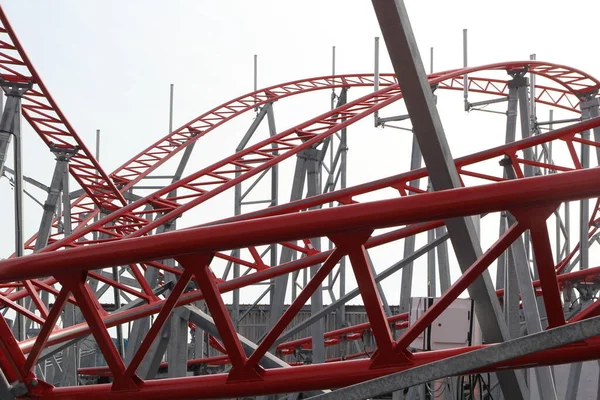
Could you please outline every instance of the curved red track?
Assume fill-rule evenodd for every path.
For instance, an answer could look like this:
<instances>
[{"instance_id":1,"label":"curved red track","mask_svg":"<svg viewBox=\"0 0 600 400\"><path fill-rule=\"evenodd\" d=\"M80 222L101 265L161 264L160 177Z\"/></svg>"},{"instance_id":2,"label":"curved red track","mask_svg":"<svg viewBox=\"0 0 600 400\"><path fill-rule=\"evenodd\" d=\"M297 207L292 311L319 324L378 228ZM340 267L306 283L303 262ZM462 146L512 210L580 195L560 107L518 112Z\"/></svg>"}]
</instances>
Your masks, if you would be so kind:
<instances>
[{"instance_id":1,"label":"curved red track","mask_svg":"<svg viewBox=\"0 0 600 400\"><path fill-rule=\"evenodd\" d=\"M27 57L0 8L0 35L0 66L4 79L35 84L23 98L23 114L47 145L80 149L71 161L70 172L87 193L73 203L72 222L79 227L66 239L55 233L49 246L36 254L0 262L0 302L41 326L39 336L17 343L5 320L0 318L0 366L9 380L26 383L31 398L92 399L159 399L229 397L322 389L343 386L476 349L469 348L414 354L405 347L420 325L410 327L398 341L391 340L389 324L405 320L405 315L386 319L375 299L375 284L363 251L441 226L446 218L510 210L519 220L451 289L440 304L455 298L526 228L543 237L545 221L560 202L600 196L598 172L583 169L575 146L582 143L599 148L599 143L582 139L579 133L600 126L597 118L455 160L460 177L476 177L487 185L426 194L409 183L428 176L425 168L198 227L159 235L147 236L160 226L222 192L319 143L344 128L403 98L393 75L379 75L381 89L300 124L192 174L128 206L121 195L188 145L249 110L298 94L324 89L373 86L373 75L365 74L321 77L276 85L234 99L199 116L138 154L110 175L105 174L58 108ZM332 345L342 335L355 335L370 328L380 350L370 358L264 371L257 363L273 344L283 353L306 343L308 339L282 343L281 334L321 281L343 256L350 257L371 322L326 334ZM226 355L219 362L229 362L233 369L227 374L142 382L135 374L136 366L174 307L205 299L218 328ZM320 271L250 357L246 357L219 295L323 262ZM536 102L576 112L582 97L599 89L600 82L585 73L565 66L535 61L519 61L448 71L430 75L430 84L440 89L463 90L463 76L468 73L469 91L497 96L508 96L508 80L479 76L488 72L525 69L547 80L548 85L537 86ZM44 348L92 333L109 367L102 374L111 375L115 381L109 385L55 388L39 381L31 371ZM156 320L129 367L124 364L106 329L156 313ZM94 278L144 301L145 305L111 314L105 313L87 287L86 278ZM576 252L576 248L564 261L544 273L541 281L535 283L546 305L558 302L556 287L566 282L598 278L598 268L556 276ZM269 267L258 257L249 260L230 256L227 251L243 247L258 255L254 247L276 243L305 253L304 259ZM600 343L592 338L583 349L570 352L566 360L559 349L514 360L508 366L515 367L594 359ZM571 158L560 165L520 159L523 150L550 143L565 147ZM156 268L178 275L178 282L166 298L156 297L142 275L145 268ZM225 281L216 279L209 266L213 257L231 260L251 269L251 274ZM94 270L128 264L140 289L116 282ZM66 328L55 326L66 301L78 305L86 322ZM478 171L480 163L504 159L513 167L518 179L508 182L500 169L496 175ZM353 197L389 188L395 189L399 198L358 204ZM335 249L319 251L310 246L310 237L328 237L337 245ZM555 171L551 176L523 178L524 164ZM54 306L48 310L40 299L40 290L54 295ZM592 317L600 310L596 303L572 320ZM334 202L345 206L310 212L306 209ZM174 270L159 261L174 257L183 268ZM27 310L16 301L28 297L36 307ZM113 212L96 223L88 224L101 210ZM565 324L562 315L548 315L552 325ZM424 317L422 325L441 312L442 304ZM194 278L199 289L183 293L188 282ZM372 235L374 229L396 228L383 234ZM290 243L304 240L303 248ZM592 223L590 236L599 229ZM101 239L89 240L95 232ZM506 365L489 367L491 372ZM35 236L27 242L31 249Z\"/></svg>"}]
</instances>

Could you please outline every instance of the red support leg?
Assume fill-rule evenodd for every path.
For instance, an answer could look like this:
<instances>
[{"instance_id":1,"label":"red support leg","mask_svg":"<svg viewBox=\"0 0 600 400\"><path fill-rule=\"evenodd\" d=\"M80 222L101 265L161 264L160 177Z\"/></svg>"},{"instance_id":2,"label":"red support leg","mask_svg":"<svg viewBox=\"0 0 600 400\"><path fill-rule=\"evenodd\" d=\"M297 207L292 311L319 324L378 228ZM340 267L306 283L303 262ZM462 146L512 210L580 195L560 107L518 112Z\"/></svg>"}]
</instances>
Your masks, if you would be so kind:
<instances>
[{"instance_id":1,"label":"red support leg","mask_svg":"<svg viewBox=\"0 0 600 400\"><path fill-rule=\"evenodd\" d=\"M210 254L195 254L176 257L176 260L181 264L183 268L192 272L195 276L198 284L204 296L205 301L212 317L219 332L222 341L232 365L232 368L229 374L229 379L261 379L256 368L250 372L244 370L247 359L228 312L216 285L215 278L209 266L209 262L212 257Z\"/></svg>"},{"instance_id":2,"label":"red support leg","mask_svg":"<svg viewBox=\"0 0 600 400\"><path fill-rule=\"evenodd\" d=\"M23 285L29 294L32 300L41 314L42 318L46 319L48 316L48 310L45 304L41 300L37 291L33 286L33 284L28 280L23 281Z\"/></svg>"},{"instance_id":3,"label":"red support leg","mask_svg":"<svg viewBox=\"0 0 600 400\"><path fill-rule=\"evenodd\" d=\"M565 320L562 301L552 254L552 250L546 222L547 217L556 209L556 205L545 209L543 211L532 213L529 211L531 239L535 256L539 277L541 287L548 319L549 328L553 328L565 324Z\"/></svg>"},{"instance_id":4,"label":"red support leg","mask_svg":"<svg viewBox=\"0 0 600 400\"><path fill-rule=\"evenodd\" d=\"M37 362L40 354L45 345L47 340L55 325L63 309L65 303L69 295L69 291L67 287L62 287L40 331L23 367L23 375L30 371Z\"/></svg>"},{"instance_id":5,"label":"red support leg","mask_svg":"<svg viewBox=\"0 0 600 400\"><path fill-rule=\"evenodd\" d=\"M378 348L377 352L373 357L372 367L380 367L399 364L407 362L406 358L393 354L394 344L394 340L392 334L382 307L381 301L364 245L365 241L371 236L372 231L364 231L354 233L335 235L330 238L337 245L339 249L348 254L371 326Z\"/></svg>"},{"instance_id":6,"label":"red support leg","mask_svg":"<svg viewBox=\"0 0 600 400\"><path fill-rule=\"evenodd\" d=\"M318 271L287 310L284 313L265 337L258 347L253 353L246 364L246 369L253 368L257 365L260 360L283 331L289 324L316 290L320 290L321 284L344 254L341 250L335 249Z\"/></svg>"},{"instance_id":7,"label":"red support leg","mask_svg":"<svg viewBox=\"0 0 600 400\"><path fill-rule=\"evenodd\" d=\"M488 268L491 263L495 260L525 231L525 227L519 223L516 223L505 232L502 237L485 252L435 303L400 337L394 349L395 354L405 350L418 336L422 332L463 292L468 288L470 284Z\"/></svg>"},{"instance_id":8,"label":"red support leg","mask_svg":"<svg viewBox=\"0 0 600 400\"><path fill-rule=\"evenodd\" d=\"M23 366L24 366L26 360L22 351L20 350L19 345L6 321L4 317L0 316L0 366L10 384L11 383L16 381L23 382L28 378L30 379L33 375L31 373L25 374Z\"/></svg>"},{"instance_id":9,"label":"red support leg","mask_svg":"<svg viewBox=\"0 0 600 400\"><path fill-rule=\"evenodd\" d=\"M136 377L130 379L126 381L122 379L125 371L125 366L109 334L96 306L97 299L93 298L87 289L85 283L87 274L85 273L71 275L58 277L60 283L70 289L73 294L84 317L87 322L94 337L101 351L114 378L113 389L118 390L135 390L140 382Z\"/></svg>"}]
</instances>

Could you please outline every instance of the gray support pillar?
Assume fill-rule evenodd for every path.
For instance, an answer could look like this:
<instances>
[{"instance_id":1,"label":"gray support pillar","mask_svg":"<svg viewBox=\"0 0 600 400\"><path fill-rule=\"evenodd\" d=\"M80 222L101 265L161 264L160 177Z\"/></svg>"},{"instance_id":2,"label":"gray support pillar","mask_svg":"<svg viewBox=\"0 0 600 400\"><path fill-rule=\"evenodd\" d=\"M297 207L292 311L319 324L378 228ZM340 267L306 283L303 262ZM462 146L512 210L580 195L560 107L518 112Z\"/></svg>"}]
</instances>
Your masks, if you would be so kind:
<instances>
[{"instance_id":1,"label":"gray support pillar","mask_svg":"<svg viewBox=\"0 0 600 400\"><path fill-rule=\"evenodd\" d=\"M12 88L8 83L3 80L0 80L0 86L5 87L6 89L7 100L2 113L2 117L0 120L0 176L2 176L4 166L8 153L8 149L11 141L11 137L15 134L14 131L15 115L19 112L21 97L24 92L18 88Z\"/></svg>"},{"instance_id":2,"label":"gray support pillar","mask_svg":"<svg viewBox=\"0 0 600 400\"><path fill-rule=\"evenodd\" d=\"M518 88L523 82L523 78L517 79L512 73L513 78L508 83L509 89L507 111L507 119L506 126L505 143L511 143L515 141L516 135L517 112L518 106L518 99L517 92ZM498 264L496 282L496 289L500 289L503 287L505 280L506 269L507 265L506 258L508 251L502 254L498 259ZM506 212L501 214L500 229L500 235L502 235L506 229L508 223L506 220L507 216ZM507 178L506 167L502 177ZM512 338L516 337L511 335ZM512 281L513 277L510 278Z\"/></svg>"},{"instance_id":3,"label":"gray support pillar","mask_svg":"<svg viewBox=\"0 0 600 400\"><path fill-rule=\"evenodd\" d=\"M0 130L0 176L2 176L4 171L5 164L12 136L10 133Z\"/></svg>"},{"instance_id":4,"label":"gray support pillar","mask_svg":"<svg viewBox=\"0 0 600 400\"><path fill-rule=\"evenodd\" d=\"M435 249L433 249L427 253L427 296L434 298L437 296L436 273L436 266ZM435 239L435 230L433 229L427 232L427 243L432 243Z\"/></svg>"},{"instance_id":5,"label":"gray support pillar","mask_svg":"<svg viewBox=\"0 0 600 400\"><path fill-rule=\"evenodd\" d=\"M44 210L39 228L35 246L36 252L46 246L51 232L52 222L56 214L56 209L60 196L62 184L65 172L68 168L68 159L72 156L73 152L68 153L60 150L55 150L54 152L56 156L56 163L47 198L44 206Z\"/></svg>"},{"instance_id":6,"label":"gray support pillar","mask_svg":"<svg viewBox=\"0 0 600 400\"><path fill-rule=\"evenodd\" d=\"M169 346L171 346L166 358L172 363L169 369L169 376L185 376L187 371L187 321L183 321L178 317L171 316L153 343L138 370L144 379L152 379L157 372L165 352ZM125 351L125 363L129 363L143 340L150 326L150 317L145 317L134 321L128 339L128 345ZM193 151L196 141L186 147L171 182L177 182L182 176ZM146 268L144 276L150 287L158 287L158 270L154 268ZM157 228L157 234L174 230L176 226L176 221L172 221ZM174 283L176 279L173 274L165 273L165 281ZM173 259L162 261L167 265L174 267L175 263ZM168 198L173 198L178 194L175 190L168 194ZM196 331L196 337L202 337L202 334ZM170 335L173 330L173 336Z\"/></svg>"},{"instance_id":7,"label":"gray support pillar","mask_svg":"<svg viewBox=\"0 0 600 400\"><path fill-rule=\"evenodd\" d=\"M534 334L542 331L542 327L538 305L532 282L531 274L525 252L525 248L523 243L522 238L518 238L511 246L511 252L514 262L512 266L515 270L518 283L521 294L521 300L528 334ZM540 399L557 399L554 381L551 370L549 366L535 368ZM514 219L509 216L509 224L511 225L515 223Z\"/></svg>"},{"instance_id":8,"label":"gray support pillar","mask_svg":"<svg viewBox=\"0 0 600 400\"><path fill-rule=\"evenodd\" d=\"M435 190L443 190L462 186L455 167L439 115L437 111L410 23L403 1L399 0L373 0L374 7L399 84L403 92L407 109L413 124L413 130L418 141ZM475 310L483 332L484 339L489 343L500 342L510 338L489 274L486 270L469 288L470 297L475 300ZM445 222L461 269L463 273L481 256L482 252L475 230L472 218L457 218ZM523 376L515 371L504 371L498 375L505 397L517 400L527 398L527 390Z\"/></svg>"},{"instance_id":9,"label":"gray support pillar","mask_svg":"<svg viewBox=\"0 0 600 400\"><path fill-rule=\"evenodd\" d=\"M322 319L311 325L312 347L312 363L323 363L325 359L324 332L325 330L324 321ZM322 166L318 159L311 159L307 164L307 197L318 196L321 192L320 171ZM311 314L319 313L323 307L323 300L321 286L311 295ZM312 238L311 243L315 249L321 250L321 238ZM320 264L310 266L310 275L312 279L320 268Z\"/></svg>"},{"instance_id":10,"label":"gray support pillar","mask_svg":"<svg viewBox=\"0 0 600 400\"><path fill-rule=\"evenodd\" d=\"M589 199L584 199L580 201L580 269L587 269L589 266L589 245L588 241L589 231ZM581 105L582 119L584 120L598 115L598 100L595 96L597 93L593 92L589 94L581 97ZM590 164L589 145L582 143L581 148L580 162L583 168L589 168ZM582 139L586 140L590 140L590 130L581 132ZM600 132L594 129L595 140L600 139ZM597 148L598 161L600 162L600 152Z\"/></svg>"},{"instance_id":11,"label":"gray support pillar","mask_svg":"<svg viewBox=\"0 0 600 400\"><path fill-rule=\"evenodd\" d=\"M341 151L340 158L340 188L344 190L347 186L347 154L348 150L347 137L347 128L343 128L341 131L340 150ZM340 259L339 264L339 297L346 295L346 258L345 256ZM343 304L337 311L338 328L342 328L345 324L346 317L345 304ZM347 100L347 90L345 89L341 91L339 100L341 104L346 104Z\"/></svg>"},{"instance_id":12,"label":"gray support pillar","mask_svg":"<svg viewBox=\"0 0 600 400\"><path fill-rule=\"evenodd\" d=\"M589 235L589 199L580 200L580 233L579 231L580 242L579 259L580 269L587 269L589 266L589 243L588 239ZM597 91L580 95L580 105L583 120L599 116L598 100L595 96L597 95ZM578 389L581 375L582 363L575 363L571 365L567 386L566 397L569 400L577 398ZM580 161L583 168L589 168L590 164L589 153L589 146L582 142L581 147ZM582 139L590 140L590 132L588 130L581 133ZM596 141L600 141L600 130L594 128L594 137ZM596 148L598 161L600 165L600 149ZM568 212L568 208L564 211Z\"/></svg>"},{"instance_id":13,"label":"gray support pillar","mask_svg":"<svg viewBox=\"0 0 600 400\"><path fill-rule=\"evenodd\" d=\"M61 366L62 372L60 375L60 386L73 386L77 385L77 371L78 357L78 345L76 343L63 350ZM63 326L68 327L76 324L75 311L75 306L67 302L63 313ZM55 372L55 378L57 375Z\"/></svg>"},{"instance_id":14,"label":"gray support pillar","mask_svg":"<svg viewBox=\"0 0 600 400\"><path fill-rule=\"evenodd\" d=\"M13 144L15 169L14 179L15 219L15 255L19 257L24 255L23 209L23 179L22 156L22 144L20 128L20 101L17 105L17 109L12 117L14 119L13 126L13 132L14 140ZM23 331L21 334L20 340L26 339Z\"/></svg>"},{"instance_id":15,"label":"gray support pillar","mask_svg":"<svg viewBox=\"0 0 600 400\"><path fill-rule=\"evenodd\" d=\"M170 335L170 330L171 324L168 320L161 332L153 342L138 369L138 375L143 379L154 379L163 359L163 356L168 346Z\"/></svg>"},{"instance_id":16,"label":"gray support pillar","mask_svg":"<svg viewBox=\"0 0 600 400\"><path fill-rule=\"evenodd\" d=\"M168 378L185 377L187 373L188 347L188 320L180 317L181 316L175 314L170 317L169 326L169 339L167 351L168 373Z\"/></svg>"},{"instance_id":17,"label":"gray support pillar","mask_svg":"<svg viewBox=\"0 0 600 400\"><path fill-rule=\"evenodd\" d=\"M438 265L439 271L440 291L442 295L449 289L451 285L450 268L447 242L443 241L437 248ZM439 238L446 235L446 227L439 227L435 229L435 238Z\"/></svg>"},{"instance_id":18,"label":"gray support pillar","mask_svg":"<svg viewBox=\"0 0 600 400\"><path fill-rule=\"evenodd\" d=\"M257 115L250 127L242 139L242 140L236 149L236 152L243 150L266 115L266 107L263 107ZM232 321L236 330L239 328L239 306L240 302L239 297L240 289L235 289L232 294ZM241 215L242 199L242 183L235 185L234 192L234 215ZM240 277L240 267L239 263L233 263L233 279ZM240 258L240 249L234 249L232 252L232 256L236 258ZM241 172L236 172L236 178L240 176Z\"/></svg>"},{"instance_id":19,"label":"gray support pillar","mask_svg":"<svg viewBox=\"0 0 600 400\"><path fill-rule=\"evenodd\" d=\"M279 176L279 165L277 164L271 167L271 201L270 206L272 207L278 205L278 194L279 190L278 186ZM273 109L273 103L270 103L265 106L267 110L267 117L269 132L269 136L273 138L277 133ZM270 262L272 266L276 265L278 257L277 244L272 244L270 250ZM276 143L272 143L272 148L277 150L278 144ZM274 151L273 155L279 155L278 151Z\"/></svg>"},{"instance_id":20,"label":"gray support pillar","mask_svg":"<svg viewBox=\"0 0 600 400\"><path fill-rule=\"evenodd\" d=\"M51 233L52 223L55 216L60 217L60 213L57 213L57 208L61 195L61 190L65 175L68 175L68 164L69 160L77 151L77 149L72 150L68 150L52 148L52 152L55 154L56 162L51 184L49 188L47 198L43 207L44 211L41 220L35 244L35 251L38 251L47 245ZM48 292L42 290L41 295L42 300L48 307L49 297ZM27 299L24 305L30 310L34 310L31 299ZM27 330L31 326L31 321L27 319L26 324Z\"/></svg>"},{"instance_id":21,"label":"gray support pillar","mask_svg":"<svg viewBox=\"0 0 600 400\"><path fill-rule=\"evenodd\" d=\"M515 259L514 255L511 249L508 249L508 256L506 259L505 292L504 299L504 310L506 322L512 339L520 337L520 302L519 281L517 275L517 270L514 259Z\"/></svg>"},{"instance_id":22,"label":"gray support pillar","mask_svg":"<svg viewBox=\"0 0 600 400\"><path fill-rule=\"evenodd\" d=\"M413 263L409 262L402 270L400 296L399 313L405 313L410 311L410 301L412 288L413 274ZM411 171L421 167L421 152L418 143L417 138L413 136L411 159ZM410 236L404 239L404 251L403 253L405 258L414 253L415 247L415 236ZM419 180L414 180L410 182L410 186L419 188Z\"/></svg>"},{"instance_id":23,"label":"gray support pillar","mask_svg":"<svg viewBox=\"0 0 600 400\"><path fill-rule=\"evenodd\" d=\"M271 306L269 318L269 327L273 327L283 313L283 309L287 290L289 274L285 274L275 278L270 302ZM307 159L310 157L315 158L317 154L310 155L317 151L313 149L309 149L298 154L296 161L296 165L292 185L290 201L298 200L302 198L303 190L306 177ZM280 264L291 262L294 251L287 247L283 247L281 253L280 260ZM292 285L296 285L293 281Z\"/></svg>"},{"instance_id":24,"label":"gray support pillar","mask_svg":"<svg viewBox=\"0 0 600 400\"><path fill-rule=\"evenodd\" d=\"M573 363L569 369L569 373L565 395L565 400L577 400L578 396L577 397L579 386L582 367L582 363Z\"/></svg>"},{"instance_id":25,"label":"gray support pillar","mask_svg":"<svg viewBox=\"0 0 600 400\"><path fill-rule=\"evenodd\" d=\"M79 362L79 345L76 343L63 351L61 386L73 386L78 384L77 373ZM62 191L62 200L64 220L63 227L65 237L72 233L70 208L69 189L69 173L68 168L63 170ZM76 317L75 306L67 302L65 308L63 315L63 326L67 327L75 324L78 322Z\"/></svg>"},{"instance_id":26,"label":"gray support pillar","mask_svg":"<svg viewBox=\"0 0 600 400\"><path fill-rule=\"evenodd\" d=\"M519 111L521 127L522 138L525 139L531 136L532 132L531 127L530 106L527 88L529 85L529 80L523 75L527 72L524 70L516 73L513 80L518 86ZM524 242L527 256L527 260L531 260L531 248L529 231L524 232ZM536 168L530 165L524 165L523 170L525 177L530 177L536 175ZM524 148L523 153L524 159L529 160L535 160L535 155L532 148ZM533 269L534 278L538 280L537 272L537 268Z\"/></svg>"},{"instance_id":27,"label":"gray support pillar","mask_svg":"<svg viewBox=\"0 0 600 400\"><path fill-rule=\"evenodd\" d=\"M246 146L267 114L267 111L271 108L271 104L268 104L261 108L237 147L236 152L242 151ZM240 301L239 297L240 289L235 289L232 294L232 319L234 326L237 330L239 326L239 316L240 318L239 307ZM242 184L240 183L234 187L234 215L240 215L242 206ZM240 267L239 263L233 263L233 279L240 277ZM232 252L232 256L236 258L240 258L240 249L234 249ZM236 177L240 176L241 172L236 172Z\"/></svg>"}]
</instances>

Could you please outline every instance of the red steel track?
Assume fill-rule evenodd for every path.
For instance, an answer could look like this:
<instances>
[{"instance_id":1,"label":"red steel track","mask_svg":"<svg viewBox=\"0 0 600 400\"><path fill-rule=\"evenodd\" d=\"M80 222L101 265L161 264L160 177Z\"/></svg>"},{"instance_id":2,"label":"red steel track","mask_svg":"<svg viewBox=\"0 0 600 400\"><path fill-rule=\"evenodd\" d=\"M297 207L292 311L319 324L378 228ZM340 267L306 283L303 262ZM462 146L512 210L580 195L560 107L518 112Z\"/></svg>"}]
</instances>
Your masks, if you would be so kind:
<instances>
[{"instance_id":1,"label":"red steel track","mask_svg":"<svg viewBox=\"0 0 600 400\"><path fill-rule=\"evenodd\" d=\"M37 337L17 342L4 318L0 319L0 367L10 382L24 382L31 398L90 399L172 399L229 397L305 391L344 386L474 350L478 347L412 354L406 347L519 236L529 228L541 279L534 283L547 308L550 327L565 325L559 289L567 282L598 279L599 268L558 275L579 249L557 264L553 263L546 221L561 202L600 197L600 176L595 168L584 170L575 147L583 143L598 148L600 143L582 138L580 133L600 126L600 117L457 159L455 163L461 178L477 178L483 185L430 193L409 185L412 181L429 177L425 168L201 226L152 236L156 229L219 194L320 143L337 132L403 98L393 75L380 74L380 89L262 141L198 171L138 201L126 205L122 194L190 144L247 111L291 96L324 89L373 86L373 74L318 77L274 86L236 98L194 119L149 147L107 176L67 121L30 63L0 7L0 67L3 79L34 84L22 99L23 115L49 147L78 148L78 154L71 159L70 172L86 193L72 204L72 223L78 227L68 238L54 232L49 245L37 254L0 261L0 303L42 327ZM509 210L518 220L423 316L394 341L389 326L406 320L406 315L385 317L365 250L389 243L444 225L444 219ZM369 328L379 348L371 358L265 370L257 364L272 345L284 353L309 342L309 338L278 344L277 339L341 258L349 257L370 322L325 334L332 346L341 336L356 335ZM173 308L204 299L217 326L226 355L218 361L232 364L228 374L142 381L135 372ZM535 102L577 113L581 97L600 88L600 82L587 74L565 66L535 61L516 61L430 74L429 85L448 90L463 90L463 75L468 74L469 91L496 96L508 96L508 80L484 77L490 71L527 70L548 82L537 87ZM319 264L323 265L249 358L244 353L220 294ZM113 384L56 388L37 379L32 370L44 348L92 333L109 367L93 372L113 376ZM490 367L485 371L597 359L600 343L596 337L581 345L549 350ZM109 328L155 314L155 321L130 364L125 365L108 332ZM86 282L92 277L145 302L141 306L108 314L104 311ZM259 256L256 246L278 244L305 253L302 259L268 267ZM169 295L157 297L144 278L143 269L154 268L179 276ZM551 164L522 158L523 150L549 144L571 156L565 161ZM209 267L214 257L245 265L251 272L236 279L218 280ZM56 326L66 301L77 305L86 322L65 328ZM101 274L102 269L127 265L138 286L121 284ZM513 168L517 179L508 181L499 167L494 175L479 168L485 162L503 160ZM356 196L394 188L398 198L362 203L355 201ZM331 250L315 250L308 238L327 237L337 246ZM551 175L525 178L522 170L525 164L552 171ZM600 309L597 302L571 320L576 321L597 315ZM41 290L54 296L54 304L49 310L41 300ZM231 249L248 249L252 259L232 257ZM161 260L175 258L182 269L165 266ZM343 207L306 211L333 202ZM195 280L199 289L184 292L190 280ZM101 211L111 213L94 223L90 223ZM17 303L24 298L32 301L31 309ZM395 229L374 235L372 231L383 228ZM599 229L590 224L590 237ZM591 221L597 221L598 205ZM32 249L35 236L26 243Z\"/></svg>"}]
</instances>

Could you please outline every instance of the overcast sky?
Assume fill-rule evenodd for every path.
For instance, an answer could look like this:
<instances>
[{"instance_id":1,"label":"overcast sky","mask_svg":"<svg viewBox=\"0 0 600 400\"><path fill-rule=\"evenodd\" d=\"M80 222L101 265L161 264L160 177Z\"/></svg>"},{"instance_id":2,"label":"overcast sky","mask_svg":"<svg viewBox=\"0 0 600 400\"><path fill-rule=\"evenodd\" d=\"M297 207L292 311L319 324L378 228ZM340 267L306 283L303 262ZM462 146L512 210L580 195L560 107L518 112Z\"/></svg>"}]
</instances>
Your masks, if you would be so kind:
<instances>
[{"instance_id":1,"label":"overcast sky","mask_svg":"<svg viewBox=\"0 0 600 400\"><path fill-rule=\"evenodd\" d=\"M219 104L253 89L253 54L259 54L259 87L331 73L331 46L337 48L336 73L373 72L373 40L380 32L370 1L355 0L255 1L131 0L127 1L107 0L2 0L2 5L30 58L60 107L90 149L94 148L96 128L102 130L101 163L108 173L168 131L168 84L175 84L175 126L179 126ZM410 1L406 2L425 66L429 66L429 47L435 47L435 71L462 67L462 28L469 28L469 65L528 59L533 52L541 60L570 65L600 77L600 58L597 54L597 16L600 12L600 3L596 1L572 1L567 4L551 1L513 1L493 2L471 1ZM405 171L408 165L407 136L398 139L399 133L372 129L368 123L350 133L350 184ZM454 155L460 155L501 143L504 138L504 120L498 117L465 115L459 95L454 97L442 114ZM188 173L230 154L254 115L246 115L221 134L204 138L195 155ZM39 138L28 128L24 128L25 174L49 185L54 160ZM290 106L276 104L277 127L285 128L328 110L329 93L321 93L304 102L290 101ZM12 193L6 179L0 179L0 206L3 210L0 251L6 257L13 251L12 218ZM26 238L30 237L38 228L42 208L26 200ZM382 42L381 71L392 71ZM231 215L230 201L210 217ZM480 137L482 129L495 135L489 143ZM282 184L281 199L289 198L286 185ZM363 149L364 154L353 158L353 150ZM30 189L43 201L44 193ZM373 168L374 162L386 167ZM355 90L354 99L363 92Z\"/></svg>"}]
</instances>

